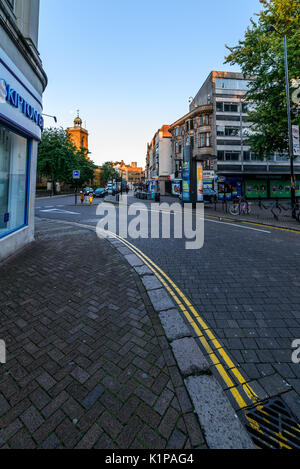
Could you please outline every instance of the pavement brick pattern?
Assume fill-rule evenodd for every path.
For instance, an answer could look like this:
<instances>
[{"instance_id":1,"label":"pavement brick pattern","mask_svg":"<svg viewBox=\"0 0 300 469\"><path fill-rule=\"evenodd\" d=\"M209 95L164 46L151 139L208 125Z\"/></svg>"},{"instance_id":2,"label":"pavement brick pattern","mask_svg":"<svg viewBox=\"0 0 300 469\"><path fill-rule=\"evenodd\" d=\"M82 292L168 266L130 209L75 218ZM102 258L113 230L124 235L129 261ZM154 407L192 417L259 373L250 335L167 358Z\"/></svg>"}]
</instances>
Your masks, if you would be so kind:
<instances>
[{"instance_id":1,"label":"pavement brick pattern","mask_svg":"<svg viewBox=\"0 0 300 469\"><path fill-rule=\"evenodd\" d=\"M158 316L154 311L139 278L116 250L106 240L99 240L94 232L48 221L39 221L38 226L38 240L16 257L0 266L0 336L7 344L7 364L0 367L0 448L141 448L158 449L205 448L205 443L201 429Z\"/></svg>"}]
</instances>

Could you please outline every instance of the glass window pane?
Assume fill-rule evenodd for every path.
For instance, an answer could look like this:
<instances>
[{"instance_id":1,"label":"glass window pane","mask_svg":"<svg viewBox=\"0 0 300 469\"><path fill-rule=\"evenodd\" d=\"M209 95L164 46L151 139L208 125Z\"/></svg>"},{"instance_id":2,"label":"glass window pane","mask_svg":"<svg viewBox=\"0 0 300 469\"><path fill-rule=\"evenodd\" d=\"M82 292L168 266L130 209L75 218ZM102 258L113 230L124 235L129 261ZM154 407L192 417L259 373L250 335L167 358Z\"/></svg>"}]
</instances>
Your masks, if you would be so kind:
<instances>
[{"instance_id":1,"label":"glass window pane","mask_svg":"<svg viewBox=\"0 0 300 469\"><path fill-rule=\"evenodd\" d=\"M0 237L14 230L24 226L25 222L26 194L26 178L27 156L27 140L19 135L15 134L6 128L0 125Z\"/></svg>"}]
</instances>

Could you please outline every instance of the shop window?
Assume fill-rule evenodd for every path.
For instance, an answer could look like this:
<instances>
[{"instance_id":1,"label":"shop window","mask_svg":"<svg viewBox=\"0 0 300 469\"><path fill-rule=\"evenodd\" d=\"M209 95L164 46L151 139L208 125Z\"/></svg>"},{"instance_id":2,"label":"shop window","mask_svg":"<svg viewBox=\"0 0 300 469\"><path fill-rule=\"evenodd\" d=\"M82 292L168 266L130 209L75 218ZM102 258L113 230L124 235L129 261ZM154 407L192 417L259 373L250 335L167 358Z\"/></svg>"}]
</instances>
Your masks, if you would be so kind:
<instances>
[{"instance_id":1,"label":"shop window","mask_svg":"<svg viewBox=\"0 0 300 469\"><path fill-rule=\"evenodd\" d=\"M27 222L26 218L27 200L27 166L28 144L26 139L12 132L5 127L0 125L0 238L24 226Z\"/></svg>"}]
</instances>

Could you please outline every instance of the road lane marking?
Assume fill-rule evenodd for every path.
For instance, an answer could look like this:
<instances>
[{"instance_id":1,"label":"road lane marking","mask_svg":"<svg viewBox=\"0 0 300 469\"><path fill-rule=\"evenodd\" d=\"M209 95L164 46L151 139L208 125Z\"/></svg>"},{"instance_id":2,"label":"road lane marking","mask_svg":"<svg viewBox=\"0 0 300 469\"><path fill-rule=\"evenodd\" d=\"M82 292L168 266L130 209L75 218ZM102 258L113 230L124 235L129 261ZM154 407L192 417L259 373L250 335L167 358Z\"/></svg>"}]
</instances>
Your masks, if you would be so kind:
<instances>
[{"instance_id":1,"label":"road lane marking","mask_svg":"<svg viewBox=\"0 0 300 469\"><path fill-rule=\"evenodd\" d=\"M233 223L231 219L223 219L228 221L229 223L225 221L217 220L209 220L210 216L204 215L204 219L202 216L200 219L208 222L226 225L226 226L230 226L235 227L239 229L245 229L253 231L261 232L267 234L271 234L271 231L269 231L265 229L261 229L250 227L242 226L241 224L237 224ZM152 207L146 208L140 208L137 210L143 211L159 213L165 213L173 215L175 215L183 213L176 210L168 210L170 211L162 210L157 210L150 208ZM191 210L186 210L185 213L193 214L197 213ZM104 206L110 204L109 202L104 202L103 204ZM126 204L120 204L118 205L125 206L127 205ZM259 226L266 226L264 225L256 225ZM130 204L126 206L130 207ZM216 217L212 217L210 218L214 218ZM243 222L241 223L245 223L247 222ZM115 205L117 204L112 204Z\"/></svg>"},{"instance_id":2,"label":"road lane marking","mask_svg":"<svg viewBox=\"0 0 300 469\"><path fill-rule=\"evenodd\" d=\"M294 233L295 234L300 234L300 229L298 230L290 228L279 227L273 226L275 225L270 225L259 223L248 221L240 220L239 224L258 226L263 228L267 228L269 230L276 230ZM209 218L213 218L216 219L215 222L237 227L238 228L242 228L242 226L235 224L233 219L220 216L204 215L205 221L210 221ZM273 232L271 231L255 229L250 226L247 229L265 233L270 234ZM164 213L171 213L175 214L176 212L169 211L171 212L161 212ZM188 213L197 213L190 210ZM112 202L104 202L104 204L109 204ZM152 211L151 207L147 210ZM118 204L124 206L126 204ZM161 210L156 210L159 212ZM227 221L229 223L224 223Z\"/></svg>"},{"instance_id":3,"label":"road lane marking","mask_svg":"<svg viewBox=\"0 0 300 469\"><path fill-rule=\"evenodd\" d=\"M53 208L49 209L45 209L39 211L41 212L46 213L54 213L52 212L63 214L67 214L80 215L80 213L78 212L73 212L65 210Z\"/></svg>"}]
</instances>

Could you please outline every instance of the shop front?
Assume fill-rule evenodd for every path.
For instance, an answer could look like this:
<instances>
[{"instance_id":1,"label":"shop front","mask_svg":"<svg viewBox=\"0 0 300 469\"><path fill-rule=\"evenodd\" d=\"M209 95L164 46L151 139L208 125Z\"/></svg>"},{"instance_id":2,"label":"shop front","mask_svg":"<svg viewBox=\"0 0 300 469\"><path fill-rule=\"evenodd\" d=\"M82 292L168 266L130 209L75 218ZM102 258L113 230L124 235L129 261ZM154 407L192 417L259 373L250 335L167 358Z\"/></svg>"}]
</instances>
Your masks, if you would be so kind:
<instances>
[{"instance_id":1,"label":"shop front","mask_svg":"<svg viewBox=\"0 0 300 469\"><path fill-rule=\"evenodd\" d=\"M242 177L224 176L218 177L218 199L223 201L225 200L229 201L235 198L244 196L248 199L290 199L291 195L291 183L287 175L266 175L262 176L246 175ZM300 197L300 176L296 174L296 197Z\"/></svg>"},{"instance_id":2,"label":"shop front","mask_svg":"<svg viewBox=\"0 0 300 469\"><path fill-rule=\"evenodd\" d=\"M245 179L245 196L250 199L289 199L291 196L291 182L287 175L270 175L264 178L253 178ZM300 197L300 178L296 176L296 197Z\"/></svg>"},{"instance_id":3,"label":"shop front","mask_svg":"<svg viewBox=\"0 0 300 469\"><path fill-rule=\"evenodd\" d=\"M218 181L218 200L222 200L222 201L226 200L228 201L232 200L237 197L241 197L243 193L243 178L233 177L220 177Z\"/></svg>"},{"instance_id":4,"label":"shop front","mask_svg":"<svg viewBox=\"0 0 300 469\"><path fill-rule=\"evenodd\" d=\"M0 47L0 260L4 259L34 239L34 207L37 148L43 126L41 96Z\"/></svg>"}]
</instances>

